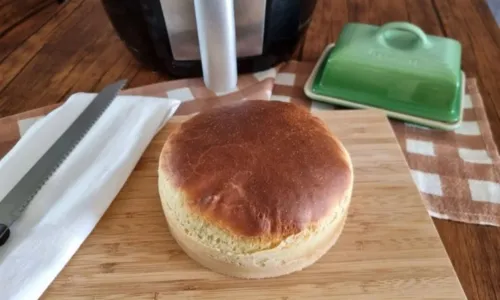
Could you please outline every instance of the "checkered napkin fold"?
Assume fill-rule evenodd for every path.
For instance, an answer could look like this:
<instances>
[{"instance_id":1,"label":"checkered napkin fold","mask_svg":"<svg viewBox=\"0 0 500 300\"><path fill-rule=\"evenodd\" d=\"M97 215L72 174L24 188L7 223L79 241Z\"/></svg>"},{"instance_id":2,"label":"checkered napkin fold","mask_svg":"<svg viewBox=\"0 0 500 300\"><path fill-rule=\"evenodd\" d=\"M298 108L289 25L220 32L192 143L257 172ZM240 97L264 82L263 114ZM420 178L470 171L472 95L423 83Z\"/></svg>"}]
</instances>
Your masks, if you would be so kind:
<instances>
[{"instance_id":1,"label":"checkered napkin fold","mask_svg":"<svg viewBox=\"0 0 500 300\"><path fill-rule=\"evenodd\" d=\"M437 218L487 225L500 226L500 160L497 149L494 143L481 97L474 79L468 79L466 83L466 96L464 100L464 119L460 128L449 132L424 128L394 120L389 120L404 154L412 175L430 215ZM239 77L237 90L223 94L216 94L206 88L201 78L169 81L131 89L123 92L127 94L175 98L183 101L175 115L186 115L199 112L217 106L240 101L262 99L291 102L310 110L324 110L341 109L331 105L310 100L303 94L303 87L314 66L312 63L291 61L275 68L253 74L247 74ZM56 107L50 106L5 118L0 120L0 157L6 153L32 123Z\"/></svg>"}]
</instances>

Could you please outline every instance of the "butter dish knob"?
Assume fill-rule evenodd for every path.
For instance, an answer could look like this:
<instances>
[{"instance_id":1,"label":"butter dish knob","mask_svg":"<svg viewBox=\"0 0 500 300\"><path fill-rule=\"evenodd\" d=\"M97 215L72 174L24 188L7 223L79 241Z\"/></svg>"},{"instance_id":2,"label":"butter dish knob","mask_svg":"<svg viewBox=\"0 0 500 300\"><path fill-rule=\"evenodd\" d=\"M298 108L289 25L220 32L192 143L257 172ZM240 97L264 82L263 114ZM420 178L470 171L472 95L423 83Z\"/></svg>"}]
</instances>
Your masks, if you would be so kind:
<instances>
[{"instance_id":1,"label":"butter dish knob","mask_svg":"<svg viewBox=\"0 0 500 300\"><path fill-rule=\"evenodd\" d=\"M391 22L383 25L379 28L376 34L377 36L377 40L385 44L385 33L391 30L401 30L410 32L414 34L418 37L420 42L423 47L427 47L430 46L430 42L426 34L422 29L415 25L407 22Z\"/></svg>"}]
</instances>

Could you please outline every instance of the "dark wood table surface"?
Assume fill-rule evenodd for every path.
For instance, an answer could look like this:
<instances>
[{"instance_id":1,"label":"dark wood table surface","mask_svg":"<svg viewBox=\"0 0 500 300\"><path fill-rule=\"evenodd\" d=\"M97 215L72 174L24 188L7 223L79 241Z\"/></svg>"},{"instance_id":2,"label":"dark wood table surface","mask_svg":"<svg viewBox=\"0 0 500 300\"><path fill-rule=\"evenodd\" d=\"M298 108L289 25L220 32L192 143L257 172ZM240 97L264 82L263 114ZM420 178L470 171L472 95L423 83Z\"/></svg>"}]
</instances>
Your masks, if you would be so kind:
<instances>
[{"instance_id":1,"label":"dark wood table surface","mask_svg":"<svg viewBox=\"0 0 500 300\"><path fill-rule=\"evenodd\" d=\"M128 87L139 86L169 79L142 68L127 51L113 30L99 0L70 0L60 5L54 0L0 0L0 117L9 115L63 101L69 94L80 91L97 91L113 81L124 78L129 79ZM349 21L381 24L389 21L404 20L415 23L429 34L446 36L459 40L463 47L463 68L468 77L476 77L484 100L496 143L500 146L500 31L485 1L479 0L319 0L302 49L297 52L297 59L316 60L325 46L336 39L343 25ZM468 298L481 300L500 299L500 228L466 224L435 219L434 221Z\"/></svg>"}]
</instances>

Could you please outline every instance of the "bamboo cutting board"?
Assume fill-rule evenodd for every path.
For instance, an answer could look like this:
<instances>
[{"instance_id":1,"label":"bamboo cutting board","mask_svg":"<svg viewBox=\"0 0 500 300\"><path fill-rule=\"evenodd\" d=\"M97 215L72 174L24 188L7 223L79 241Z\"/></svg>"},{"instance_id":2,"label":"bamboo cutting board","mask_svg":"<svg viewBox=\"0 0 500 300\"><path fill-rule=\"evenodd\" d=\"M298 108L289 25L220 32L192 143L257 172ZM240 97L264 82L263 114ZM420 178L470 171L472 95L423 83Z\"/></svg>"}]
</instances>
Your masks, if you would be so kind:
<instances>
[{"instance_id":1,"label":"bamboo cutting board","mask_svg":"<svg viewBox=\"0 0 500 300\"><path fill-rule=\"evenodd\" d=\"M345 228L336 245L314 265L300 272L274 279L250 280L228 278L205 269L187 257L176 244L169 233L157 191L157 162L160 151L170 131L188 117L175 117L161 130L148 147L129 179L93 232L44 295L41 299L155 299L302 299L309 297L316 299L466 299L436 230L424 207L389 123L382 113L369 110L318 112L329 125L332 131L342 140L352 157L355 175L354 192Z\"/></svg>"}]
</instances>

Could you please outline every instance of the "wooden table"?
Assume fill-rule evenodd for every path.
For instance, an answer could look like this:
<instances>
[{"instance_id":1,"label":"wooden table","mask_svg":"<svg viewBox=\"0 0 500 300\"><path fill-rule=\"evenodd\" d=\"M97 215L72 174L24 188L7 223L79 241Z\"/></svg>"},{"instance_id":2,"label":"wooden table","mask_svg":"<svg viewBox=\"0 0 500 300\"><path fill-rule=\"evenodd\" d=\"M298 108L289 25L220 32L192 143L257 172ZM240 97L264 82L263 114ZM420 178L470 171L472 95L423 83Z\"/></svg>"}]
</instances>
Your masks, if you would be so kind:
<instances>
[{"instance_id":1,"label":"wooden table","mask_svg":"<svg viewBox=\"0 0 500 300\"><path fill-rule=\"evenodd\" d=\"M127 51L114 32L98 0L70 0L61 5L54 0L0 0L0 117L63 101L69 94L79 91L96 91L118 79L129 78L129 88L168 79L141 68ZM296 56L300 60L316 60L325 45L335 40L344 24L349 21L355 21L377 24L398 20L405 20L415 23L430 34L448 36L459 40L463 46L463 68L469 77L476 77L485 103L496 143L500 146L500 31L484 0L318 0L318 4L303 47ZM435 223L462 284L469 299L489 300L500 299L500 228L465 224L434 219Z\"/></svg>"}]
</instances>

